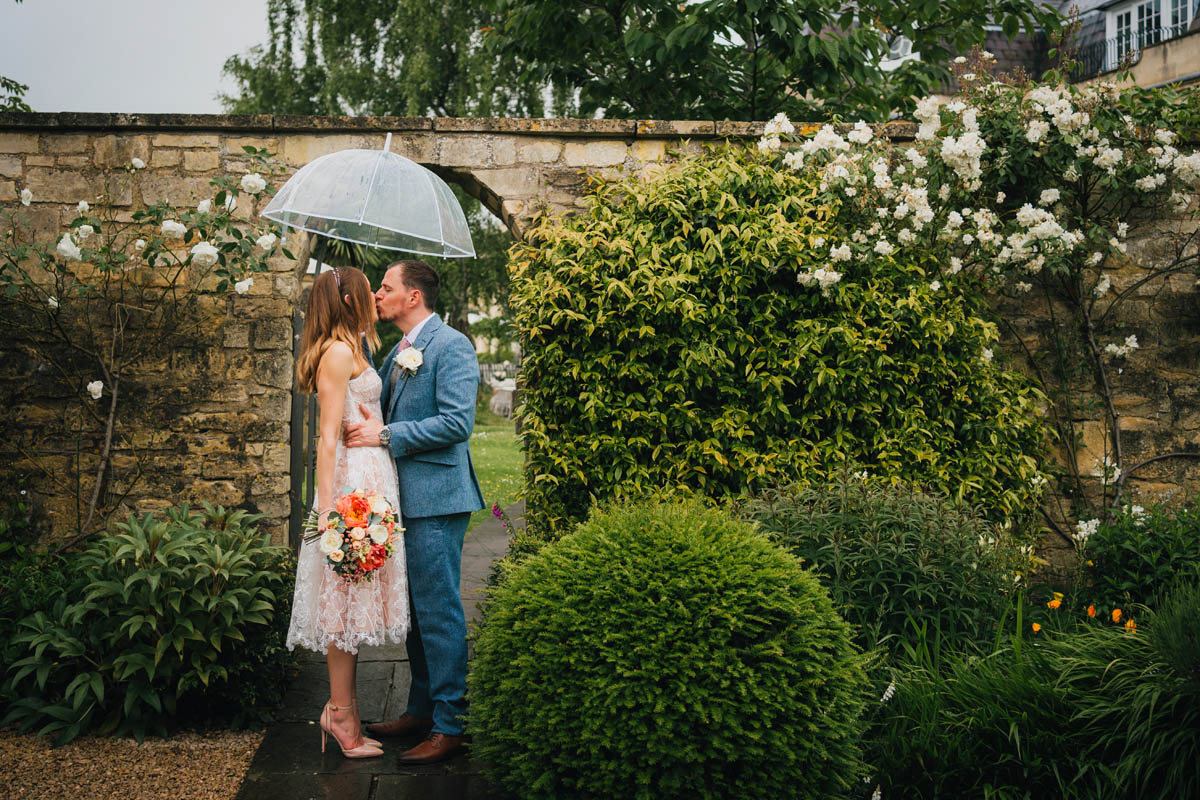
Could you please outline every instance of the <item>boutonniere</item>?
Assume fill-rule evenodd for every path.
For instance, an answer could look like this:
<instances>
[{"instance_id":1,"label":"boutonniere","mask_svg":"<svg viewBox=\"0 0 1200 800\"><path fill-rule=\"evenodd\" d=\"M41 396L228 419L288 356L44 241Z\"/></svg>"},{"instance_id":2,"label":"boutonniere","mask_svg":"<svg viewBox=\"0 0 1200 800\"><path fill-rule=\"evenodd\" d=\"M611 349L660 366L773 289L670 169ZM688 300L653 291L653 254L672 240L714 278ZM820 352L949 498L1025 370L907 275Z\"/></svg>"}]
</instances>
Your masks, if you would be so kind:
<instances>
[{"instance_id":1,"label":"boutonniere","mask_svg":"<svg viewBox=\"0 0 1200 800\"><path fill-rule=\"evenodd\" d=\"M408 377L414 374L423 363L423 356L422 351L411 346L398 352L395 358L395 365L400 368L404 377Z\"/></svg>"}]
</instances>

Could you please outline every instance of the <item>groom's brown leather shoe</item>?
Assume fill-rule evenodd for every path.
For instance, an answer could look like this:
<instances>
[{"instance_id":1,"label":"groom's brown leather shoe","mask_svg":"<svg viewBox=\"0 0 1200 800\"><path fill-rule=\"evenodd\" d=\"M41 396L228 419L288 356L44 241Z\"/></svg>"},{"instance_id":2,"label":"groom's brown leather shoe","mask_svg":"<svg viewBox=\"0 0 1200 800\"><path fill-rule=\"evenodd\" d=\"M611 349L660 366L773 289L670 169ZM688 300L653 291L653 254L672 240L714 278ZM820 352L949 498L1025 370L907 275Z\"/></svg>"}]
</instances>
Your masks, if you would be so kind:
<instances>
[{"instance_id":1,"label":"groom's brown leather shoe","mask_svg":"<svg viewBox=\"0 0 1200 800\"><path fill-rule=\"evenodd\" d=\"M399 762L407 764L433 764L449 759L463 750L465 739L460 736L452 736L435 732L429 735L422 743L400 755Z\"/></svg>"},{"instance_id":2,"label":"groom's brown leather shoe","mask_svg":"<svg viewBox=\"0 0 1200 800\"><path fill-rule=\"evenodd\" d=\"M402 736L426 732L433 727L433 719L416 717L406 712L394 720L369 724L365 726L368 733L383 736Z\"/></svg>"}]
</instances>

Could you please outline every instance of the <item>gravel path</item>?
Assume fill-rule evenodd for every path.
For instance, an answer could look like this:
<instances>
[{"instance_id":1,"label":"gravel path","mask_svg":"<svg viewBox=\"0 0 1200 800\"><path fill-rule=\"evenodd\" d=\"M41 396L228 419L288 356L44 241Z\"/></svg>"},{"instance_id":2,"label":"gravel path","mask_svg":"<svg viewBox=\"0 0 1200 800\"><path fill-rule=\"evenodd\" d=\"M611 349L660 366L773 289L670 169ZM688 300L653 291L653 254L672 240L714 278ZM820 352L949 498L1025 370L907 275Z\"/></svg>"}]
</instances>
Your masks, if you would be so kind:
<instances>
[{"instance_id":1,"label":"gravel path","mask_svg":"<svg viewBox=\"0 0 1200 800\"><path fill-rule=\"evenodd\" d=\"M83 800L228 800L235 796L264 734L254 731L179 733L169 739L149 738L140 746L133 740L86 735L60 748L51 747L52 740L18 733L11 728L0 730L0 794L6 800L58 800L65 797Z\"/></svg>"}]
</instances>

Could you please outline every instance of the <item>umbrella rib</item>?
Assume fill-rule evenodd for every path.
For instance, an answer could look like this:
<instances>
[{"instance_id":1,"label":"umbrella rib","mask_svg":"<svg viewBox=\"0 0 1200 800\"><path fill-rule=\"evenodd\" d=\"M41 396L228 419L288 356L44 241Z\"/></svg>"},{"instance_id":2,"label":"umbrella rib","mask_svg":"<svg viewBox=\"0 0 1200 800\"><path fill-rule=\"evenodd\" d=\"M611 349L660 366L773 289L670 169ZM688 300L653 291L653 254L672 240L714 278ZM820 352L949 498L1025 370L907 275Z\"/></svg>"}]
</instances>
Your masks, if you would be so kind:
<instances>
[{"instance_id":1,"label":"umbrella rib","mask_svg":"<svg viewBox=\"0 0 1200 800\"><path fill-rule=\"evenodd\" d=\"M431 179L432 173L428 168L422 165L418 165L421 169L427 181L431 195L436 203L438 202L438 195L437 190ZM444 230L442 222L442 215L439 207L436 217L438 224L438 239L443 246L443 255L447 244L445 240Z\"/></svg>"},{"instance_id":2,"label":"umbrella rib","mask_svg":"<svg viewBox=\"0 0 1200 800\"><path fill-rule=\"evenodd\" d=\"M379 168L379 166L382 161L386 151L381 150L376 160L369 185L364 197L358 220L359 223L364 222L366 209L368 205ZM390 133L388 140L390 143Z\"/></svg>"}]
</instances>

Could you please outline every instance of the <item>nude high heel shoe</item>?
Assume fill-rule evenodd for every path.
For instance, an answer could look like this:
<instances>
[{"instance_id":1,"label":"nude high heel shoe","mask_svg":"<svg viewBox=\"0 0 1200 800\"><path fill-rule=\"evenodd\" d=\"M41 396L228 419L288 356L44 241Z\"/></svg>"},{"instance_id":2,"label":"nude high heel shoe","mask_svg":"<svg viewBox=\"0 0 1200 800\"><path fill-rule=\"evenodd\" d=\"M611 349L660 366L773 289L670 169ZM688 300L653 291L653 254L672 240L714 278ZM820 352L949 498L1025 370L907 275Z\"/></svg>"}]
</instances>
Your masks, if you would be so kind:
<instances>
[{"instance_id":1,"label":"nude high heel shoe","mask_svg":"<svg viewBox=\"0 0 1200 800\"><path fill-rule=\"evenodd\" d=\"M322 730L322 753L325 753L327 736L332 736L339 747L344 757L351 758L366 758L382 756L383 752L379 746L369 744L364 740L363 744L349 749L345 748L332 729L332 725L329 719L330 712L353 709L353 704L348 706L337 706L328 702L323 709L319 723Z\"/></svg>"}]
</instances>

